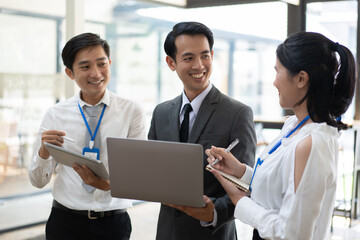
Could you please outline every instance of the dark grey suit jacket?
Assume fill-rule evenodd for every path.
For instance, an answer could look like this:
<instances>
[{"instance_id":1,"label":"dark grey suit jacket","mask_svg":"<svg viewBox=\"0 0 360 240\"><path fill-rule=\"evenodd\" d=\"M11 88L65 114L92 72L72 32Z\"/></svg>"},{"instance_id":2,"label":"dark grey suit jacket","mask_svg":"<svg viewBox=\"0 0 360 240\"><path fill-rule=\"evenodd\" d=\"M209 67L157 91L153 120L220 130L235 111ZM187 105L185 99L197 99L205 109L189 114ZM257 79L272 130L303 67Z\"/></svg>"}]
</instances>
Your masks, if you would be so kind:
<instances>
[{"instance_id":1,"label":"dark grey suit jacket","mask_svg":"<svg viewBox=\"0 0 360 240\"><path fill-rule=\"evenodd\" d=\"M205 150L214 146L226 148L235 138L239 138L240 142L231 152L241 161L253 167L255 157L256 139L253 120L253 114L251 108L237 101L226 96L213 86L211 90L204 100L200 108L192 129L190 133L188 142L201 144ZM205 170L207 163L207 157L204 152L204 194L211 198L215 205L217 213L217 227L202 227L199 220L195 219L180 211L173 208L162 205L159 214L156 240L203 240L220 239L229 240L236 239L235 223L233 219L234 206L225 191L216 179L209 171ZM174 99L160 104L156 107L153 113L150 130L148 135L148 139L179 142L179 113L182 102L181 95Z\"/></svg>"}]
</instances>

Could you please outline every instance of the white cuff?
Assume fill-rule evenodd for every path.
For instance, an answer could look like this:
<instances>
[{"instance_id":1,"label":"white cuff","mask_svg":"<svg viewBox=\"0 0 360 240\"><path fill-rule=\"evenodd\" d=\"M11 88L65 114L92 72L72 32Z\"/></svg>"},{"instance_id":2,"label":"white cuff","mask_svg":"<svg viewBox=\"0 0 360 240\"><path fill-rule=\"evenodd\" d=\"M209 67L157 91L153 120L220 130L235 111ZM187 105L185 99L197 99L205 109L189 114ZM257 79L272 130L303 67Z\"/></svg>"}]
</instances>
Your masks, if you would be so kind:
<instances>
[{"instance_id":1,"label":"white cuff","mask_svg":"<svg viewBox=\"0 0 360 240\"><path fill-rule=\"evenodd\" d=\"M217 212L215 208L214 209L214 217L212 222L210 222L200 221L201 226L206 227L212 226L215 227L217 223Z\"/></svg>"},{"instance_id":2,"label":"white cuff","mask_svg":"<svg viewBox=\"0 0 360 240\"><path fill-rule=\"evenodd\" d=\"M251 166L245 165L246 167L245 172L241 178L240 179L245 182L249 184L250 184L252 178L253 172L253 168L249 167Z\"/></svg>"}]
</instances>

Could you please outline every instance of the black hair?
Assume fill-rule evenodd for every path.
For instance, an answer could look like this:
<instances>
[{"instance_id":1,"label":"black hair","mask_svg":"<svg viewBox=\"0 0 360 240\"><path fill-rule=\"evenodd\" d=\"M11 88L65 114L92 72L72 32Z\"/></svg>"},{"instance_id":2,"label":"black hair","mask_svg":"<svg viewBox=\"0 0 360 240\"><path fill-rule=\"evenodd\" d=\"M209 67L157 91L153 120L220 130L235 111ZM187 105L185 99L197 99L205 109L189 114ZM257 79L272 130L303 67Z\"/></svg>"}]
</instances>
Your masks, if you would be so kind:
<instances>
[{"instance_id":1,"label":"black hair","mask_svg":"<svg viewBox=\"0 0 360 240\"><path fill-rule=\"evenodd\" d=\"M332 41L319 33L307 32L299 32L288 37L283 43L279 45L276 51L277 57L283 66L287 69L290 76L294 76L301 71L307 72L309 79L309 86L308 91L304 98L300 100L299 105L307 99L307 109L311 117L314 122L325 122L329 125L336 127L340 130L349 128L347 125L341 122L341 115L345 113L352 101L354 94L357 73L357 69L353 55L348 48ZM339 56L339 62L337 58L336 51Z\"/></svg>"},{"instance_id":2,"label":"black hair","mask_svg":"<svg viewBox=\"0 0 360 240\"><path fill-rule=\"evenodd\" d=\"M65 45L62 52L62 58L64 65L72 71L73 71L73 65L76 55L78 51L89 46L93 46L100 45L104 50L108 58L110 58L110 48L106 40L101 39L98 34L88 33L84 33L76 36L75 36L68 41Z\"/></svg>"},{"instance_id":3,"label":"black hair","mask_svg":"<svg viewBox=\"0 0 360 240\"><path fill-rule=\"evenodd\" d=\"M210 51L212 51L214 42L213 34L212 32L208 27L201 23L197 22L182 22L175 24L171 32L168 34L164 43L164 48L167 55L170 56L176 63L176 53L177 51L175 43L176 38L180 35L184 35L184 34L193 36L196 35L205 35L207 38L209 43L210 49Z\"/></svg>"}]
</instances>

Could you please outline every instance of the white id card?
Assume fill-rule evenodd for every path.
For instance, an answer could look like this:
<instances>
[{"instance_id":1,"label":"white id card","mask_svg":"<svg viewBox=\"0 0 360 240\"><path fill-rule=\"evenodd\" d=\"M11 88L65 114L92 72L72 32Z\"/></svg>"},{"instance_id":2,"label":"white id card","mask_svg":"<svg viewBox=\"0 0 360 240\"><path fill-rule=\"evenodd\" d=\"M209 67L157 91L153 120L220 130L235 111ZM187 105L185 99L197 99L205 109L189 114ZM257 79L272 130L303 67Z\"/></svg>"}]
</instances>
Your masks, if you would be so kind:
<instances>
[{"instance_id":1,"label":"white id card","mask_svg":"<svg viewBox=\"0 0 360 240\"><path fill-rule=\"evenodd\" d=\"M93 148L91 149L87 147L84 147L83 150L83 155L84 155L93 159L99 160L99 149L97 148Z\"/></svg>"}]
</instances>

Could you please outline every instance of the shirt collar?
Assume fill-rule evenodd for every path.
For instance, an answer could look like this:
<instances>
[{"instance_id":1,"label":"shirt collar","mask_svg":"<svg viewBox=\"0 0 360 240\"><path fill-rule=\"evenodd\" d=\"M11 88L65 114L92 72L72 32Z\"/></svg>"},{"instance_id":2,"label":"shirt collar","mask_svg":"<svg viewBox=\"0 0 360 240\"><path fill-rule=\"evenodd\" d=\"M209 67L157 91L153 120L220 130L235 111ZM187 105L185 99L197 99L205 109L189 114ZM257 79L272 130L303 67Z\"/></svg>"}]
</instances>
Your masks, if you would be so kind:
<instances>
[{"instance_id":1,"label":"shirt collar","mask_svg":"<svg viewBox=\"0 0 360 240\"><path fill-rule=\"evenodd\" d=\"M191 104L193 110L193 114L194 113L196 117L197 115L197 114L203 101L207 95L210 91L213 85L211 84L213 83L209 83L208 87L202 92L197 96L195 98L191 103L190 102L187 97L184 91L183 90L182 97L182 105L180 109L180 113L178 114L181 114L185 105L185 104L189 103Z\"/></svg>"},{"instance_id":2,"label":"shirt collar","mask_svg":"<svg viewBox=\"0 0 360 240\"><path fill-rule=\"evenodd\" d=\"M108 106L110 105L110 95L108 90L106 88L104 95L100 101L98 103L93 106L95 106L100 104L103 103ZM82 100L80 96L81 93L80 90L77 96L77 99L79 103L82 108L86 105L87 106L92 106L94 105L89 104Z\"/></svg>"}]
</instances>

